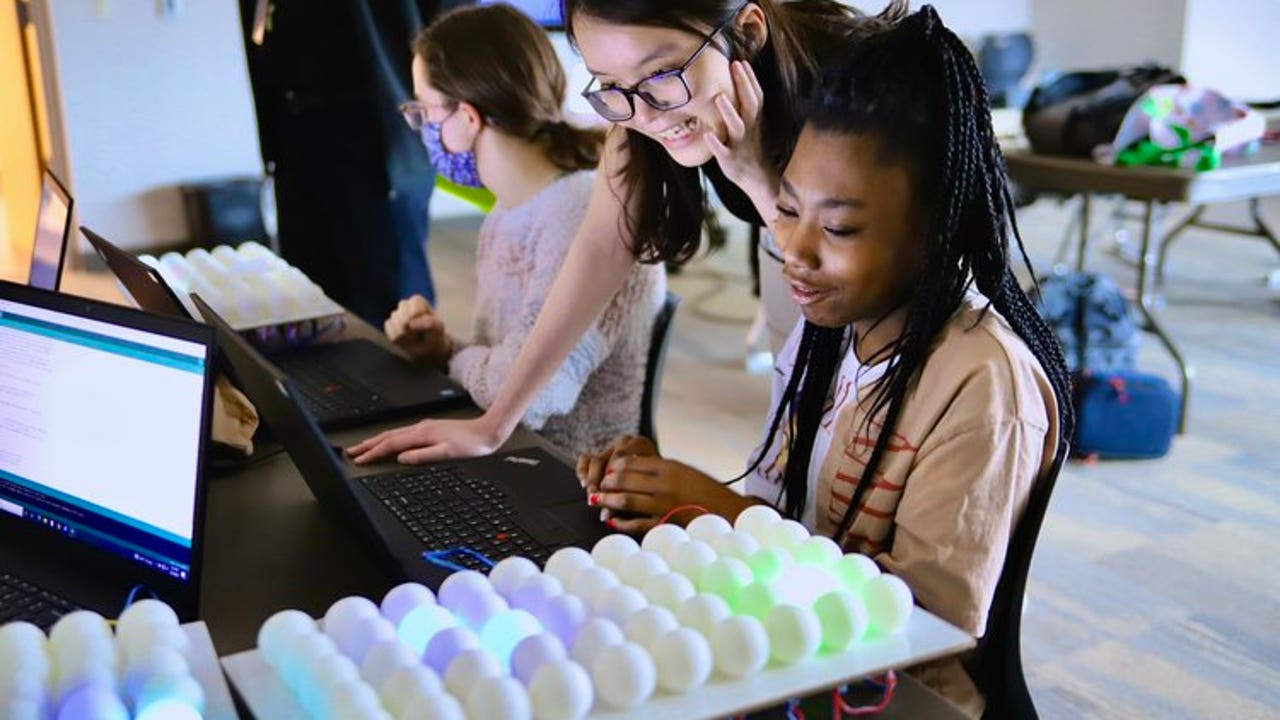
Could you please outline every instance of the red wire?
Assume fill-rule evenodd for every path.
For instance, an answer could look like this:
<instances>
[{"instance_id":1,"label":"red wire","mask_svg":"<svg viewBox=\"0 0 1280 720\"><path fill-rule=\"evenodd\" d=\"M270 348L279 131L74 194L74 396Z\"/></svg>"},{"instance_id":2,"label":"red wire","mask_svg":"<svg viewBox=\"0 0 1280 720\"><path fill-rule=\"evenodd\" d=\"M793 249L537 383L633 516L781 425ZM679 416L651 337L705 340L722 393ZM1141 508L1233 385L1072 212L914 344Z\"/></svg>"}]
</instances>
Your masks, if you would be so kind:
<instances>
[{"instance_id":1,"label":"red wire","mask_svg":"<svg viewBox=\"0 0 1280 720\"><path fill-rule=\"evenodd\" d=\"M659 520L659 524L667 523L671 517L680 512L687 510L696 510L700 512L700 514L709 514L709 511L704 507L696 505L682 505L684 506L679 506L669 511Z\"/></svg>"},{"instance_id":2,"label":"red wire","mask_svg":"<svg viewBox=\"0 0 1280 720\"><path fill-rule=\"evenodd\" d=\"M892 699L897 682L895 672L891 670L885 675L884 686L884 694L880 702L871 706L851 706L844 699L837 688L833 693L833 716L835 720L840 720L843 714L854 716L861 716L881 713L887 708Z\"/></svg>"}]
</instances>

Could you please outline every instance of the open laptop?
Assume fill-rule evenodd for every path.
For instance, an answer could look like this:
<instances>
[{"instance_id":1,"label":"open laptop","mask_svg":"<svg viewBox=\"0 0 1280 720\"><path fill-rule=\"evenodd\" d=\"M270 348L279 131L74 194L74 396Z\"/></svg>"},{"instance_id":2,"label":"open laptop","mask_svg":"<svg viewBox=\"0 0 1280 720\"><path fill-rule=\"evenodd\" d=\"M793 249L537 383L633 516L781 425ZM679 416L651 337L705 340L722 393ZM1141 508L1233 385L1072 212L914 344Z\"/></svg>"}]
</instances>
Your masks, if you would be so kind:
<instances>
[{"instance_id":1,"label":"open laptop","mask_svg":"<svg viewBox=\"0 0 1280 720\"><path fill-rule=\"evenodd\" d=\"M203 468L210 422L214 333L208 326L0 281L0 623L22 619L46 627L72 608L89 608L111 618L119 614L128 599L155 596L170 604L184 621L196 618L199 600L205 486Z\"/></svg>"},{"instance_id":2,"label":"open laptop","mask_svg":"<svg viewBox=\"0 0 1280 720\"><path fill-rule=\"evenodd\" d=\"M541 563L555 550L568 545L589 547L606 534L596 511L590 509L573 469L544 450L535 448L501 453L482 458L411 467L355 477L337 449L331 447L324 434L298 401L290 382L197 296L192 296L203 317L217 328L219 345L243 383L243 389L285 447L319 503L366 537L394 575L436 585L455 568L484 569L491 562L517 553Z\"/></svg>"},{"instance_id":3,"label":"open laptop","mask_svg":"<svg viewBox=\"0 0 1280 720\"><path fill-rule=\"evenodd\" d=\"M366 340L355 339L332 342L318 342L278 351L267 351L270 357L294 383L308 409L325 429L335 429L417 414L463 402L469 397L465 389L439 370L413 363ZM82 226L81 230L139 307L155 314L183 317L191 316L177 294L157 271L89 229Z\"/></svg>"},{"instance_id":4,"label":"open laptop","mask_svg":"<svg viewBox=\"0 0 1280 720\"><path fill-rule=\"evenodd\" d=\"M73 200L64 185L46 168L42 176L41 188L28 281L30 286L48 290L57 290L61 279L72 215Z\"/></svg>"}]
</instances>

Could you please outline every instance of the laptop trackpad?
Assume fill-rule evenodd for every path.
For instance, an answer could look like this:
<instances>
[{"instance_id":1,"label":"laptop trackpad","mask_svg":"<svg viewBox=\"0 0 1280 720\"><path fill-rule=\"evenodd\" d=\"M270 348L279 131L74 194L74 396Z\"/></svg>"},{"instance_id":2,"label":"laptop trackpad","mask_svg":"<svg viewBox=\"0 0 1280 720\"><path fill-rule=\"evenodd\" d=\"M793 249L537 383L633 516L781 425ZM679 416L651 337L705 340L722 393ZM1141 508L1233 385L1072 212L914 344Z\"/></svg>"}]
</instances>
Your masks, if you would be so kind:
<instances>
[{"instance_id":1,"label":"laptop trackpad","mask_svg":"<svg viewBox=\"0 0 1280 720\"><path fill-rule=\"evenodd\" d=\"M594 513L578 501L529 511L521 514L518 522L538 544L551 546L573 544L582 540L584 536L582 529L598 523ZM580 530L574 531L574 526Z\"/></svg>"}]
</instances>

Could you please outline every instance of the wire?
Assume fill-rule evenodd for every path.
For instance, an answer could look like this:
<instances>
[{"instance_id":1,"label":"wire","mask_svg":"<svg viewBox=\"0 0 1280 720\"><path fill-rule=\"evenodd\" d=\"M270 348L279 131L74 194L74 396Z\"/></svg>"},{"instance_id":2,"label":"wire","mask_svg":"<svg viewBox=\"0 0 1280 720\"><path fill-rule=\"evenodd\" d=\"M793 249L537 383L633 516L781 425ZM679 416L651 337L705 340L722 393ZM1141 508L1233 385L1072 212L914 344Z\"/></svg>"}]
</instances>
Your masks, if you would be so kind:
<instances>
[{"instance_id":1,"label":"wire","mask_svg":"<svg viewBox=\"0 0 1280 720\"><path fill-rule=\"evenodd\" d=\"M883 686L883 694L880 701L874 705L856 706L849 705L844 699L841 689L833 691L833 720L841 720L843 715L858 716L872 715L883 712L889 705L893 697L897 682L896 673L891 669L885 674L883 682L870 681L875 684Z\"/></svg>"},{"instance_id":2,"label":"wire","mask_svg":"<svg viewBox=\"0 0 1280 720\"><path fill-rule=\"evenodd\" d=\"M793 699L788 702L786 708L786 715L789 720L806 720L806 716L798 699Z\"/></svg>"},{"instance_id":3,"label":"wire","mask_svg":"<svg viewBox=\"0 0 1280 720\"><path fill-rule=\"evenodd\" d=\"M665 514L659 521L659 524L667 523L671 517L680 512L687 510L697 510L701 514L710 514L706 508L696 505L683 505L672 509Z\"/></svg>"},{"instance_id":4,"label":"wire","mask_svg":"<svg viewBox=\"0 0 1280 720\"><path fill-rule=\"evenodd\" d=\"M156 593L143 584L139 584L132 587L128 593L120 614L123 615L124 611L136 601L139 592L144 591L153 599L160 599ZM113 625L115 621L109 621Z\"/></svg>"},{"instance_id":5,"label":"wire","mask_svg":"<svg viewBox=\"0 0 1280 720\"><path fill-rule=\"evenodd\" d=\"M480 562L490 569L496 564L486 556L476 551L466 547L457 547L440 550L422 552L421 556L424 560L440 567L454 571L463 571L471 569L448 560L449 556L455 553L466 555Z\"/></svg>"}]
</instances>

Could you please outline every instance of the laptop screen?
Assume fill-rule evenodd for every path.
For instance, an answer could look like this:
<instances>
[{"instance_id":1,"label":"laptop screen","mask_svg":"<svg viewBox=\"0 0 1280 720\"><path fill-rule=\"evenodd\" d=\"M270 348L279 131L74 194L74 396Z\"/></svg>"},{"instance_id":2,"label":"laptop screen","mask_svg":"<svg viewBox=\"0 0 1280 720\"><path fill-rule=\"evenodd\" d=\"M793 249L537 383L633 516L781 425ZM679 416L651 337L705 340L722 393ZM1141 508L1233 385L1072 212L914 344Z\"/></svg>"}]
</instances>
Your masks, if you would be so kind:
<instances>
[{"instance_id":1,"label":"laptop screen","mask_svg":"<svg viewBox=\"0 0 1280 720\"><path fill-rule=\"evenodd\" d=\"M47 170L43 176L28 284L42 289L57 290L70 222L71 198Z\"/></svg>"},{"instance_id":2,"label":"laptop screen","mask_svg":"<svg viewBox=\"0 0 1280 720\"><path fill-rule=\"evenodd\" d=\"M482 0L477 4L484 5L501 3L511 5L530 17L536 23L548 29L558 29L563 27L559 0Z\"/></svg>"},{"instance_id":3,"label":"laptop screen","mask_svg":"<svg viewBox=\"0 0 1280 720\"><path fill-rule=\"evenodd\" d=\"M206 386L208 345L0 297L0 510L123 557L183 584L191 575Z\"/></svg>"}]
</instances>

